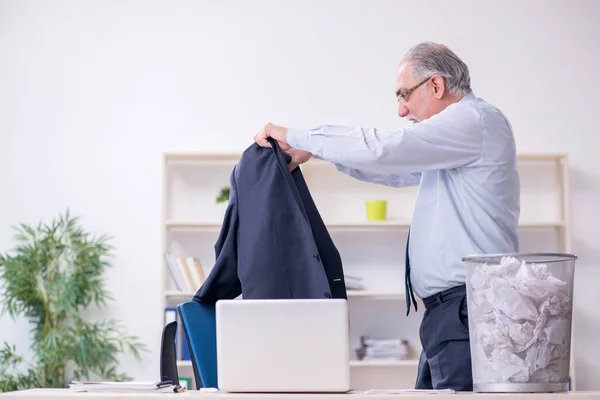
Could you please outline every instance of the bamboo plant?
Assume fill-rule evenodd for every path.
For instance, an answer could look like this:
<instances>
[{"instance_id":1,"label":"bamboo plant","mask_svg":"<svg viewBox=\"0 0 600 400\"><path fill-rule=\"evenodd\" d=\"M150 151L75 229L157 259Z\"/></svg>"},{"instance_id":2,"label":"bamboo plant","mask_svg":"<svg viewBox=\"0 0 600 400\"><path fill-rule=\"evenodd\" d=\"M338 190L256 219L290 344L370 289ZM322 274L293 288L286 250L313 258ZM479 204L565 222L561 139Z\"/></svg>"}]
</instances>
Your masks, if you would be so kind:
<instances>
[{"instance_id":1,"label":"bamboo plant","mask_svg":"<svg viewBox=\"0 0 600 400\"><path fill-rule=\"evenodd\" d=\"M13 318L24 316L32 326L31 335L33 360L27 361L16 352L16 348L7 343L0 349L0 391L8 391L39 387L67 387L71 379L96 379L120 381L131 380L126 374L117 372L118 354L128 350L136 359L140 359L140 352L148 350L136 336L128 335L125 328L120 322L113 319L90 321L84 317L91 307L102 308L112 299L106 291L102 275L108 264L106 258L111 254L107 236L97 236L84 231L78 224L78 218L71 217L68 210L49 224L40 222L36 227L21 223L16 229L15 239L17 244L12 253L0 254L0 301L2 305L2 315L8 314Z\"/></svg>"}]
</instances>

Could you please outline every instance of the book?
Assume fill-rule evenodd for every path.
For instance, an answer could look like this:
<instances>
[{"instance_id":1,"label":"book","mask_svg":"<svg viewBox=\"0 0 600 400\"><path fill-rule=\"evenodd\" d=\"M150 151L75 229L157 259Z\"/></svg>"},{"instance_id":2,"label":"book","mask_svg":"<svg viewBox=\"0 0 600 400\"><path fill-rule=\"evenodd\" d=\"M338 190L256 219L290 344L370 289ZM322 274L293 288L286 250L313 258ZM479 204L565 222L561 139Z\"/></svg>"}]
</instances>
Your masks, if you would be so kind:
<instances>
[{"instance_id":1,"label":"book","mask_svg":"<svg viewBox=\"0 0 600 400\"><path fill-rule=\"evenodd\" d=\"M171 254L167 252L164 256L170 275L178 291L185 291L189 290L189 285L186 279L185 273L182 271L176 261L175 257Z\"/></svg>"},{"instance_id":2,"label":"book","mask_svg":"<svg viewBox=\"0 0 600 400\"><path fill-rule=\"evenodd\" d=\"M203 284L204 280L204 274L200 264L198 260L192 257L186 257L184 261L188 270L189 270L195 290L196 290Z\"/></svg>"},{"instance_id":3,"label":"book","mask_svg":"<svg viewBox=\"0 0 600 400\"><path fill-rule=\"evenodd\" d=\"M192 389L192 381L191 377L180 376L179 378L180 384L181 386L186 388L187 389Z\"/></svg>"},{"instance_id":4,"label":"book","mask_svg":"<svg viewBox=\"0 0 600 400\"><path fill-rule=\"evenodd\" d=\"M191 360L191 357L186 336L184 331L183 324L176 310L176 308L172 307L166 307L164 313L164 325L177 320L177 328L175 336L175 350L176 356L178 360Z\"/></svg>"},{"instance_id":5,"label":"book","mask_svg":"<svg viewBox=\"0 0 600 400\"><path fill-rule=\"evenodd\" d=\"M190 292L195 291L199 288L195 284L192 275L192 271L188 266L186 262L185 258L177 256L175 259L176 263L180 270L183 276L185 277L186 287L185 291L189 291Z\"/></svg>"},{"instance_id":6,"label":"book","mask_svg":"<svg viewBox=\"0 0 600 400\"><path fill-rule=\"evenodd\" d=\"M201 285L205 282L206 278L204 271L200 262L197 258L189 256L175 256L167 251L164 256L167 263L168 270L177 290L181 292L194 292L198 290Z\"/></svg>"}]
</instances>

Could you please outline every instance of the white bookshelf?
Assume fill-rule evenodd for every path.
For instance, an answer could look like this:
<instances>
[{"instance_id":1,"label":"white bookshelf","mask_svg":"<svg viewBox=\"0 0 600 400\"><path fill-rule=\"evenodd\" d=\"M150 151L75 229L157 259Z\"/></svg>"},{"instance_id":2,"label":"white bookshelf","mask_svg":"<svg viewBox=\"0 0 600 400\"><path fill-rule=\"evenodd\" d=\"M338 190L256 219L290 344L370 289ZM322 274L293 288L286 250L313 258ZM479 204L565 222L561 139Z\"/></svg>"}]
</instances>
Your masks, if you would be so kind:
<instances>
[{"instance_id":1,"label":"white bookshelf","mask_svg":"<svg viewBox=\"0 0 600 400\"><path fill-rule=\"evenodd\" d=\"M356 389L387 388L413 388L416 378L420 347L418 331L424 310L421 301L418 312L405 316L404 269L405 244L415 201L416 187L398 189L358 181L339 172L331 164L314 159L301 166L312 196L342 258L345 275L360 275L366 287L364 291L348 290L350 318L352 388ZM232 168L239 159L237 154L166 153L163 157L164 176L163 251L199 258L207 277L214 262L214 245L220 231L226 204L214 204L221 187L228 186ZM521 213L519 232L522 252L571 252L570 233L568 161L566 154L518 154L521 183ZM357 359L355 350L358 346L361 335L389 338L399 338L409 341L410 359L397 361L381 360L362 361ZM196 292L177 292L164 262L162 296L164 306L173 306L191 299ZM366 220L365 201L371 199L388 200L387 221L371 222ZM192 377L191 361L178 361L180 375ZM574 379L575 372L572 365L570 374Z\"/></svg>"}]
</instances>

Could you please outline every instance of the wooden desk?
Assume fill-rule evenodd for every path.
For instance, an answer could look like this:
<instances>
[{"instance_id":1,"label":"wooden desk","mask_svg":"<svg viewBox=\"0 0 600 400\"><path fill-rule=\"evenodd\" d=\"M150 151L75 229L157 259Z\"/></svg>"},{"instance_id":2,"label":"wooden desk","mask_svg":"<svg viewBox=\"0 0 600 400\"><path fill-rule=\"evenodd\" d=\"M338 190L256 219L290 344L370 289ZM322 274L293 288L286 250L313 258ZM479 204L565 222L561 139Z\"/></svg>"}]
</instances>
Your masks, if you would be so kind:
<instances>
[{"instance_id":1,"label":"wooden desk","mask_svg":"<svg viewBox=\"0 0 600 400\"><path fill-rule=\"evenodd\" d=\"M406 394L394 395L366 394L362 392L353 392L345 394L289 394L285 393L269 394L251 394L213 393L194 391L188 391L179 394L171 393L140 394L128 393L103 394L99 393L73 392L65 389L34 389L0 394L0 400L10 399L19 400L57 399L62 398L106 400L137 399L141 400L170 399L231 400L326 400L397 400L401 399L412 400L492 400L502 398L509 398L513 400L583 400L600 399L600 391L588 392L572 392L548 394L500 394L476 393L436 394Z\"/></svg>"}]
</instances>

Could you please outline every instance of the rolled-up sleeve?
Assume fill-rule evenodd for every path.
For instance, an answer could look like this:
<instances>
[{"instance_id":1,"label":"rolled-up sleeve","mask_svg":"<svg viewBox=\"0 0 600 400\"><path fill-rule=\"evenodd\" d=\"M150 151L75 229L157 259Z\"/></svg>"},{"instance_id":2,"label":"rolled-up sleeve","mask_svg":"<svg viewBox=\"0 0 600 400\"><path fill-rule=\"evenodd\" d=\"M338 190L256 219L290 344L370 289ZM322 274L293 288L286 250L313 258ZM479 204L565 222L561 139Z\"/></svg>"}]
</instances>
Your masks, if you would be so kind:
<instances>
[{"instance_id":1,"label":"rolled-up sleeve","mask_svg":"<svg viewBox=\"0 0 600 400\"><path fill-rule=\"evenodd\" d=\"M456 103L438 114L418 124L393 130L381 130L374 128L353 127L334 125L324 125L310 130L288 129L288 143L296 149L305 150L322 159L346 168L350 171L359 171L363 174L393 175L400 177L405 174L414 174L432 170L455 168L471 164L480 159L483 150L485 137L485 126L477 109ZM412 182L418 175L412 175Z\"/></svg>"}]
</instances>

